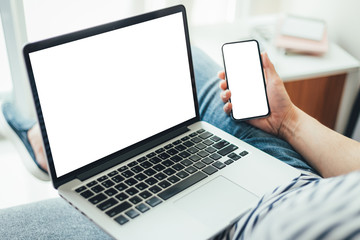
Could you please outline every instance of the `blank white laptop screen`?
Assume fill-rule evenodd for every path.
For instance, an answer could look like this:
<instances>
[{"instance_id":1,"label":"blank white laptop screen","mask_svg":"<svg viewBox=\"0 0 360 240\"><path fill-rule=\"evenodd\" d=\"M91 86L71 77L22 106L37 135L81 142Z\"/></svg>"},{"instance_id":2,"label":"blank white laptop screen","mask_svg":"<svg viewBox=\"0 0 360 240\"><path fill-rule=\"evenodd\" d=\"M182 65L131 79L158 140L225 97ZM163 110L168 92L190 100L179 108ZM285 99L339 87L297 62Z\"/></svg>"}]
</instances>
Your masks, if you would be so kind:
<instances>
[{"instance_id":1,"label":"blank white laptop screen","mask_svg":"<svg viewBox=\"0 0 360 240\"><path fill-rule=\"evenodd\" d=\"M61 176L158 133L192 118L196 116L182 16L181 12L171 15L61 45L31 53L30 58L37 88L57 176Z\"/></svg>"}]
</instances>

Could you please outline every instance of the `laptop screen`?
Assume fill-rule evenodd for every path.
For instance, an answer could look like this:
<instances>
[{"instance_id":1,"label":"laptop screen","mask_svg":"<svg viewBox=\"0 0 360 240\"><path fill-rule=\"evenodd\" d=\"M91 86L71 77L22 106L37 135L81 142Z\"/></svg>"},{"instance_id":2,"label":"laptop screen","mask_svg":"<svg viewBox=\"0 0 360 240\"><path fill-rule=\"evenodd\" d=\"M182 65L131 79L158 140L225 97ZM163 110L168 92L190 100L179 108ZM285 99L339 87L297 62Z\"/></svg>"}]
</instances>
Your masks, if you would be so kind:
<instances>
[{"instance_id":1,"label":"laptop screen","mask_svg":"<svg viewBox=\"0 0 360 240\"><path fill-rule=\"evenodd\" d=\"M173 14L63 44L33 52L29 55L50 147L57 177L61 176L127 147L165 130L196 117L196 114L182 12Z\"/></svg>"}]
</instances>

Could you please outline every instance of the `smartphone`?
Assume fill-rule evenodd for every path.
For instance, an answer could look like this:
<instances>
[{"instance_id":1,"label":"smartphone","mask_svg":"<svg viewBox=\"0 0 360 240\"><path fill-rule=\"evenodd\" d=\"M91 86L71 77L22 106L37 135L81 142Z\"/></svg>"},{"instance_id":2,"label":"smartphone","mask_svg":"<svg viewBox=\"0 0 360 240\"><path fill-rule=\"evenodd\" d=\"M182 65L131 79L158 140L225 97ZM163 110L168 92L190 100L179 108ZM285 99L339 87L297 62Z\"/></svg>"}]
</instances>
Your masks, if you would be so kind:
<instances>
[{"instance_id":1,"label":"smartphone","mask_svg":"<svg viewBox=\"0 0 360 240\"><path fill-rule=\"evenodd\" d=\"M270 112L266 89L266 84L264 76L258 41L254 40L245 41L225 43L222 47L222 51L225 73L228 89L230 89L232 94L230 100L232 107L231 115L234 120L246 120L268 116Z\"/></svg>"}]
</instances>

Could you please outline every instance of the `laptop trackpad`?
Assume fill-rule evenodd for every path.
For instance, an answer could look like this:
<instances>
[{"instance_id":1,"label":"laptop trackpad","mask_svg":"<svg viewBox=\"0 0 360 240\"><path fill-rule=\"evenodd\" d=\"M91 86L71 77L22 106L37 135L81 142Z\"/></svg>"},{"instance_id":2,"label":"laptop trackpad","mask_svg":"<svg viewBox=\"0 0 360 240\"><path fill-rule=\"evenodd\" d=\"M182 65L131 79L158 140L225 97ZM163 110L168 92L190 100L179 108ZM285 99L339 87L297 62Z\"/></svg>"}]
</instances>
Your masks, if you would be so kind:
<instances>
[{"instance_id":1,"label":"laptop trackpad","mask_svg":"<svg viewBox=\"0 0 360 240\"><path fill-rule=\"evenodd\" d=\"M253 206L257 203L258 197L222 176L220 176L193 191L179 200L175 201L175 206L184 212L194 217L206 225L213 228L219 227L223 227L224 223L228 224L233 221L252 206Z\"/></svg>"}]
</instances>

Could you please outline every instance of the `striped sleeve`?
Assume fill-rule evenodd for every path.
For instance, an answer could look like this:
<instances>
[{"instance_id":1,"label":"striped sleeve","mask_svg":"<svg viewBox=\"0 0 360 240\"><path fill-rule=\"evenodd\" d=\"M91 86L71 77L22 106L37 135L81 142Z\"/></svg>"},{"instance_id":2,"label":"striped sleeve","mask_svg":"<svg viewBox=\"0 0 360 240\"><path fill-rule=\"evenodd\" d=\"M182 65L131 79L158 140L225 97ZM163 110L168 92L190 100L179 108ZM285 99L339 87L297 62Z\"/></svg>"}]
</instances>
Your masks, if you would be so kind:
<instances>
[{"instance_id":1,"label":"striped sleeve","mask_svg":"<svg viewBox=\"0 0 360 240\"><path fill-rule=\"evenodd\" d=\"M272 192L264 196L259 202L255 208L239 220L231 233L234 239L354 239L360 238L360 172L355 172L350 174L332 178L324 179L306 175L302 175L287 185L279 187Z\"/></svg>"}]
</instances>

